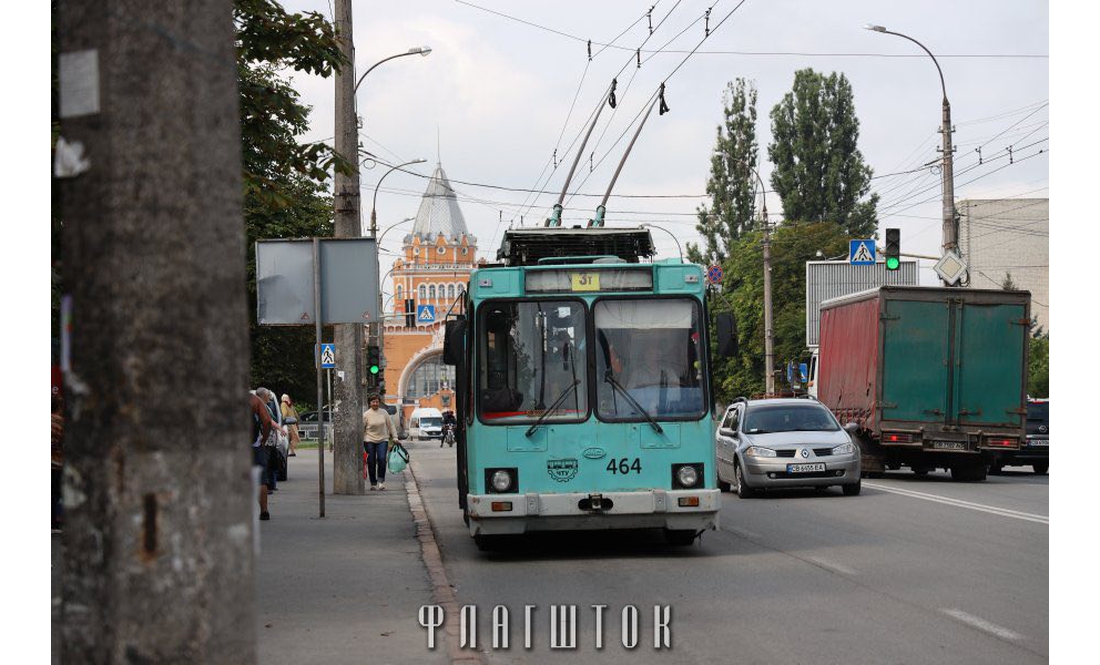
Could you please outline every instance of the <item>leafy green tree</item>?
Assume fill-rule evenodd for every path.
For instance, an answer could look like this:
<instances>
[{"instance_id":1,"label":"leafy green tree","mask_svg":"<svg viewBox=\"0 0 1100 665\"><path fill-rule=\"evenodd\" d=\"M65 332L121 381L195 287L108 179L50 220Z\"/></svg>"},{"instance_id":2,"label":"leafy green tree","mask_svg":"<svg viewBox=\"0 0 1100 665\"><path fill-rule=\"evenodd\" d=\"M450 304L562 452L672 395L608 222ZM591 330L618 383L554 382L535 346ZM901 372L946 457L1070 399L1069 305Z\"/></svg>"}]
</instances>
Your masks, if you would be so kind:
<instances>
[{"instance_id":1,"label":"leafy green tree","mask_svg":"<svg viewBox=\"0 0 1100 665\"><path fill-rule=\"evenodd\" d=\"M706 190L711 199L710 205L699 207L696 227L706 243L702 249L694 243L688 243L688 260L706 265L724 260L742 233L753 230L754 195L756 191L755 171L758 152L755 127L757 118L756 104L757 96L756 86L741 77L728 83L723 95L724 121L717 129L717 137L711 158L711 173L707 182Z\"/></svg>"},{"instance_id":2,"label":"leafy green tree","mask_svg":"<svg viewBox=\"0 0 1100 665\"><path fill-rule=\"evenodd\" d=\"M853 238L871 237L877 226L877 193L862 201L869 191L873 171L865 162L858 148L859 124L850 83L843 74L833 73L827 76L808 68L796 72L792 89L770 112L773 141L768 148L769 159L775 164L770 183L782 199L785 219L835 223Z\"/></svg>"},{"instance_id":3,"label":"leafy green tree","mask_svg":"<svg viewBox=\"0 0 1100 665\"><path fill-rule=\"evenodd\" d=\"M740 395L748 396L765 392L762 230L755 230L742 235L724 265L723 295L711 304L716 311L733 311L737 319L739 352L734 358L718 360L715 365L715 386L719 403L725 403ZM833 223L798 223L780 225L772 235L771 246L774 355L777 365L803 357L805 347L805 261L813 260L818 250L828 254L840 254L847 246L848 238L844 231Z\"/></svg>"},{"instance_id":4,"label":"leafy green tree","mask_svg":"<svg viewBox=\"0 0 1100 665\"><path fill-rule=\"evenodd\" d=\"M249 293L252 385L287 393L304 406L311 406L317 388L314 361L315 332L312 328L259 326L257 321L254 243L259 239L333 236L332 203L325 184L332 168L349 174L353 166L338 157L330 146L320 142L300 144L297 139L308 129L310 108L301 103L297 91L277 73L289 69L328 77L345 63L333 27L320 13L289 14L274 0L236 0L233 16L237 27L237 60L241 98L240 116L244 181L244 211L248 248L248 289Z\"/></svg>"},{"instance_id":5,"label":"leafy green tree","mask_svg":"<svg viewBox=\"0 0 1100 665\"><path fill-rule=\"evenodd\" d=\"M1049 397L1049 373L1050 369L1049 350L1049 337L1044 336L1029 338L1029 365L1028 394L1032 397Z\"/></svg>"}]
</instances>

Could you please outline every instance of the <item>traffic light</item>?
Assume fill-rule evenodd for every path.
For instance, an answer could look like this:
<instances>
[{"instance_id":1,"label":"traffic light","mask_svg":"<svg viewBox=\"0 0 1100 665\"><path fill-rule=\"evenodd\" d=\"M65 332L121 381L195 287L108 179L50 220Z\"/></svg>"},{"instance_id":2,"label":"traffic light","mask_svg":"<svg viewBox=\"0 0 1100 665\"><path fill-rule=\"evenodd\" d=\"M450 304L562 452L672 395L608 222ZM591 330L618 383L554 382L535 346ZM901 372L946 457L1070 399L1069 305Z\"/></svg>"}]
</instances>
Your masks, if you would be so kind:
<instances>
[{"instance_id":1,"label":"traffic light","mask_svg":"<svg viewBox=\"0 0 1100 665\"><path fill-rule=\"evenodd\" d=\"M368 385L373 386L377 385L381 369L381 365L380 348L376 345L369 345L367 351L367 373Z\"/></svg>"},{"instance_id":2,"label":"traffic light","mask_svg":"<svg viewBox=\"0 0 1100 665\"><path fill-rule=\"evenodd\" d=\"M888 271L898 270L900 266L900 230L896 228L886 228L885 260L886 268Z\"/></svg>"},{"instance_id":3,"label":"traffic light","mask_svg":"<svg viewBox=\"0 0 1100 665\"><path fill-rule=\"evenodd\" d=\"M376 392L382 397L384 398L386 394L386 390L385 383L384 374L380 373L377 378Z\"/></svg>"}]
</instances>

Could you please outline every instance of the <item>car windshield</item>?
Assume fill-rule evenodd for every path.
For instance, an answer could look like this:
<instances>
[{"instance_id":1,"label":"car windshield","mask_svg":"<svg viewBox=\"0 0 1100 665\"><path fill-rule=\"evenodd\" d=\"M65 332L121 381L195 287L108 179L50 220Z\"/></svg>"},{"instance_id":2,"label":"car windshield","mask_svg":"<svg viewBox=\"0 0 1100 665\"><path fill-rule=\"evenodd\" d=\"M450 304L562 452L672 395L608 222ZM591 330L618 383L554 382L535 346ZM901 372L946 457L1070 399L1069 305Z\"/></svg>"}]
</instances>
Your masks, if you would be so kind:
<instances>
[{"instance_id":1,"label":"car windshield","mask_svg":"<svg viewBox=\"0 0 1100 665\"><path fill-rule=\"evenodd\" d=\"M703 412L703 391L700 364L699 305L688 299L649 299L601 300L593 307L596 338L596 381L599 417L606 420L638 420L647 416L653 419L699 417Z\"/></svg>"},{"instance_id":2,"label":"car windshield","mask_svg":"<svg viewBox=\"0 0 1100 665\"><path fill-rule=\"evenodd\" d=\"M1049 421L1049 402L1036 402L1027 404L1027 419L1041 424Z\"/></svg>"},{"instance_id":3,"label":"car windshield","mask_svg":"<svg viewBox=\"0 0 1100 665\"><path fill-rule=\"evenodd\" d=\"M544 416L549 420L573 420L587 413L586 329L584 303L578 300L490 301L479 308L478 361L478 407L483 420L502 423L529 422Z\"/></svg>"},{"instance_id":4,"label":"car windshield","mask_svg":"<svg viewBox=\"0 0 1100 665\"><path fill-rule=\"evenodd\" d=\"M800 404L796 405L747 407L743 430L746 434L757 434L799 431L836 431L840 429L838 423L825 408L814 404Z\"/></svg>"},{"instance_id":5,"label":"car windshield","mask_svg":"<svg viewBox=\"0 0 1100 665\"><path fill-rule=\"evenodd\" d=\"M433 428L442 426L442 417L425 417L420 419L420 424L422 428L428 427Z\"/></svg>"}]
</instances>

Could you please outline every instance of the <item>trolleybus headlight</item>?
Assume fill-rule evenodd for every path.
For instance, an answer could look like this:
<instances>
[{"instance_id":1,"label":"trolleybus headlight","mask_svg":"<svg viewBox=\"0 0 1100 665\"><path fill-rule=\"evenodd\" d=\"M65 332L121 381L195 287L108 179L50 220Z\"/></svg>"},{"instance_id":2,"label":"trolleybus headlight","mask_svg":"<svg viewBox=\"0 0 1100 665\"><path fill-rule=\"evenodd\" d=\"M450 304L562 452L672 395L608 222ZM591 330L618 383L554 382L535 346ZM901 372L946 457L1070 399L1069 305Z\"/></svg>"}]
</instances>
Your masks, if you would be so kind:
<instances>
[{"instance_id":1,"label":"trolleybus headlight","mask_svg":"<svg viewBox=\"0 0 1100 665\"><path fill-rule=\"evenodd\" d=\"M501 469L494 472L491 477L491 483L494 490L499 493L504 493L511 489L513 484L512 474L507 470Z\"/></svg>"},{"instance_id":2,"label":"trolleybus headlight","mask_svg":"<svg viewBox=\"0 0 1100 665\"><path fill-rule=\"evenodd\" d=\"M700 469L697 469L695 465L680 465L674 469L674 474L677 484L684 488L690 488L696 486L700 479Z\"/></svg>"}]
</instances>

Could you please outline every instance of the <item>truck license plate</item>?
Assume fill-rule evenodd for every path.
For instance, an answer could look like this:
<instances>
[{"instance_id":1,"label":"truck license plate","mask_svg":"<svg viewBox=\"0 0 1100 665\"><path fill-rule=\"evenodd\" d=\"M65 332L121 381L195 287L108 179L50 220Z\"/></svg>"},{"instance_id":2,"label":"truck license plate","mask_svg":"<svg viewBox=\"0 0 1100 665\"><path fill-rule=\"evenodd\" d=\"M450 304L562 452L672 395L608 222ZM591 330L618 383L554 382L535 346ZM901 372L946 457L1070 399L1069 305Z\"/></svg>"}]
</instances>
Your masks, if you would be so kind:
<instances>
[{"instance_id":1,"label":"truck license plate","mask_svg":"<svg viewBox=\"0 0 1100 665\"><path fill-rule=\"evenodd\" d=\"M933 441L932 444L933 448L943 450L960 450L964 451L968 449L966 442L948 441Z\"/></svg>"},{"instance_id":2,"label":"truck license plate","mask_svg":"<svg viewBox=\"0 0 1100 665\"><path fill-rule=\"evenodd\" d=\"M826 465L823 463L805 463L801 464L787 464L787 473L799 473L822 472L826 470Z\"/></svg>"}]
</instances>

